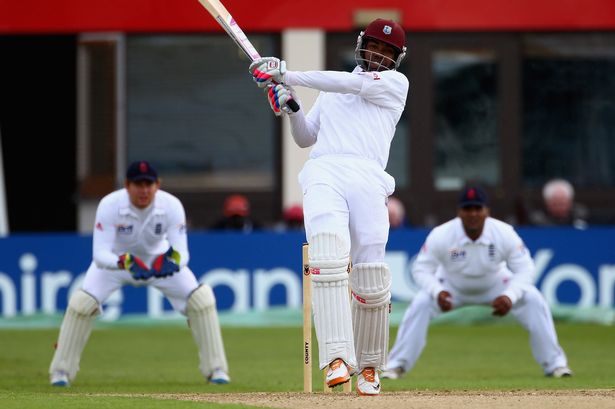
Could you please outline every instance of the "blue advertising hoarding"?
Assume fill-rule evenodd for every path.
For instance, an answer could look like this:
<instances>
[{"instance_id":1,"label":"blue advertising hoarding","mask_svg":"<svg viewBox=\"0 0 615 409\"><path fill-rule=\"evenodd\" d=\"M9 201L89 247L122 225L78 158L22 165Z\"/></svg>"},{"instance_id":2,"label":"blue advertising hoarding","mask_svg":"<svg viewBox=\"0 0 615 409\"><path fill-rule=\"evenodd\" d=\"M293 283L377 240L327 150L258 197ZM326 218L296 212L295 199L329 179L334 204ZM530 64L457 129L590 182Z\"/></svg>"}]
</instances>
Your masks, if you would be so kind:
<instances>
[{"instance_id":1,"label":"blue advertising hoarding","mask_svg":"<svg viewBox=\"0 0 615 409\"><path fill-rule=\"evenodd\" d=\"M302 232L257 232L250 234L223 232L194 232L189 234L190 267L200 281L211 285L214 289L220 311L239 312L261 311L276 307L299 308L302 302L301 246L305 239ZM80 286L85 272L91 261L91 237L72 234L34 234L30 235L14 235L0 240L0 317L9 317L62 313L66 307L69 294ZM536 264L536 284L552 306L569 305L614 308L615 276L615 227L580 230L563 228L543 229L526 228L518 230L531 252ZM409 273L412 261L428 233L426 229L391 230L386 256L393 278L392 294L394 301L410 301L416 290ZM146 314L152 317L159 317L171 314L171 308L158 291L152 288L136 288L127 286L112 295L105 305L104 319L113 321L125 314Z\"/></svg>"}]
</instances>

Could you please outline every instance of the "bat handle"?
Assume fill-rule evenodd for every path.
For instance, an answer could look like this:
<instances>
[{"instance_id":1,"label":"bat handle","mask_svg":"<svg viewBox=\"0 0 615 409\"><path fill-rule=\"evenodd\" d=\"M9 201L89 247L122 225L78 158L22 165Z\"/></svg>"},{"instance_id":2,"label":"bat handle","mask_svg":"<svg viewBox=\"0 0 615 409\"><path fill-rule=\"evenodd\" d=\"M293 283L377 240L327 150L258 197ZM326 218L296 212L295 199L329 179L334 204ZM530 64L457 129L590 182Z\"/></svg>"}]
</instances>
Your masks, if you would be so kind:
<instances>
[{"instance_id":1,"label":"bat handle","mask_svg":"<svg viewBox=\"0 0 615 409\"><path fill-rule=\"evenodd\" d=\"M294 112L298 112L300 108L298 104L294 99L290 99L287 103L286 105Z\"/></svg>"},{"instance_id":2,"label":"bat handle","mask_svg":"<svg viewBox=\"0 0 615 409\"><path fill-rule=\"evenodd\" d=\"M293 112L297 112L300 110L300 106L298 104L294 99L290 99L286 104L292 111ZM274 81L273 83L275 84L279 84L278 83Z\"/></svg>"}]
</instances>

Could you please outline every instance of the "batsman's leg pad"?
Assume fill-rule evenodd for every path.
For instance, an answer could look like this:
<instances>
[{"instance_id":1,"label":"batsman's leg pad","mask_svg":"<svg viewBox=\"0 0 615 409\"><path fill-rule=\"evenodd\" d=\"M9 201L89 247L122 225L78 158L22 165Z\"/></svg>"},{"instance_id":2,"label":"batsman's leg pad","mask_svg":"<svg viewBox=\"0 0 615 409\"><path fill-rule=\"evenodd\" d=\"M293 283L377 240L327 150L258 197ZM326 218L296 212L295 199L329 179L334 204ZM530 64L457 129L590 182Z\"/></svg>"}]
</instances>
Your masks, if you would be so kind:
<instances>
[{"instance_id":1,"label":"batsman's leg pad","mask_svg":"<svg viewBox=\"0 0 615 409\"><path fill-rule=\"evenodd\" d=\"M368 367L383 369L386 362L389 338L389 307L391 296L390 290L391 284L391 275L387 265L383 263L363 263L354 265L350 276L352 292L352 310L354 334L354 339L359 370Z\"/></svg>"},{"instance_id":2,"label":"batsman's leg pad","mask_svg":"<svg viewBox=\"0 0 615 409\"><path fill-rule=\"evenodd\" d=\"M98 301L83 290L77 290L71 297L61 326L56 349L49 371L52 374L59 371L67 373L70 380L74 379L79 369L79 364L81 355L91 333L93 325L93 321L100 311L100 307Z\"/></svg>"},{"instance_id":3,"label":"batsman's leg pad","mask_svg":"<svg viewBox=\"0 0 615 409\"><path fill-rule=\"evenodd\" d=\"M216 302L214 294L210 286L202 285L191 293L188 299L186 313L188 317L188 322L199 352L200 370L203 375L206 379L213 373L214 369L221 369L228 374L228 366L224 348L218 316L216 308Z\"/></svg>"},{"instance_id":4,"label":"batsman's leg pad","mask_svg":"<svg viewBox=\"0 0 615 409\"><path fill-rule=\"evenodd\" d=\"M319 367L324 370L335 358L341 358L351 368L356 368L356 360L353 337L348 285L349 246L339 235L333 233L318 233L311 238L309 248L310 266L312 281L312 292L313 296L312 305L319 350Z\"/></svg>"}]
</instances>

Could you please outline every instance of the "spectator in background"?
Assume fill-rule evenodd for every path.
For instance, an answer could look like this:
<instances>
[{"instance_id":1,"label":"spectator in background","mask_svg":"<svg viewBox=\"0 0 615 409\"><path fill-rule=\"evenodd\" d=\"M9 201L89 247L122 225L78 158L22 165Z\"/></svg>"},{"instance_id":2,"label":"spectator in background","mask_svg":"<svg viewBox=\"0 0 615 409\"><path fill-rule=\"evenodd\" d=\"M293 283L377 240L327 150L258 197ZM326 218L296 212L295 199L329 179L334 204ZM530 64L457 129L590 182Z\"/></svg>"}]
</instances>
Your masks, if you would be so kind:
<instances>
[{"instance_id":1,"label":"spectator in background","mask_svg":"<svg viewBox=\"0 0 615 409\"><path fill-rule=\"evenodd\" d=\"M284 210L282 215L282 219L276 223L272 226L272 230L277 232L298 231L304 231L303 207L299 204L294 204L289 206Z\"/></svg>"},{"instance_id":2,"label":"spectator in background","mask_svg":"<svg viewBox=\"0 0 615 409\"><path fill-rule=\"evenodd\" d=\"M224 202L223 209L223 217L216 222L211 228L215 230L233 230L245 233L249 233L256 229L260 229L260 224L256 223L251 217L250 201L243 195L235 194L227 197Z\"/></svg>"},{"instance_id":3,"label":"spectator in background","mask_svg":"<svg viewBox=\"0 0 615 409\"><path fill-rule=\"evenodd\" d=\"M530 215L531 224L537 226L569 226L581 229L587 228L587 221L586 223L587 212L586 208L574 202L574 188L569 182L563 179L553 179L545 184L542 191L543 201L543 209L534 211Z\"/></svg>"},{"instance_id":4,"label":"spectator in background","mask_svg":"<svg viewBox=\"0 0 615 409\"><path fill-rule=\"evenodd\" d=\"M304 221L303 210L303 206L296 204L285 208L283 215L283 220L285 228L289 230L303 230L304 226L303 221Z\"/></svg>"},{"instance_id":5,"label":"spectator in background","mask_svg":"<svg viewBox=\"0 0 615 409\"><path fill-rule=\"evenodd\" d=\"M406 226L405 207L401 200L393 196L389 196L387 203L390 229L400 228Z\"/></svg>"},{"instance_id":6,"label":"spectator in background","mask_svg":"<svg viewBox=\"0 0 615 409\"><path fill-rule=\"evenodd\" d=\"M469 187L463 191L459 199L457 217L433 229L428 236L411 268L414 278L421 288L405 313L401 323L382 378L397 379L413 368L426 344L427 334L430 321L439 314L467 305L486 305L491 307L495 316L504 316L510 313L530 333L530 344L534 358L540 364L545 375L559 378L572 376L566 356L559 344L549 306L540 291L533 285L534 263L522 240L511 225L490 217L486 193L478 187Z\"/></svg>"}]
</instances>

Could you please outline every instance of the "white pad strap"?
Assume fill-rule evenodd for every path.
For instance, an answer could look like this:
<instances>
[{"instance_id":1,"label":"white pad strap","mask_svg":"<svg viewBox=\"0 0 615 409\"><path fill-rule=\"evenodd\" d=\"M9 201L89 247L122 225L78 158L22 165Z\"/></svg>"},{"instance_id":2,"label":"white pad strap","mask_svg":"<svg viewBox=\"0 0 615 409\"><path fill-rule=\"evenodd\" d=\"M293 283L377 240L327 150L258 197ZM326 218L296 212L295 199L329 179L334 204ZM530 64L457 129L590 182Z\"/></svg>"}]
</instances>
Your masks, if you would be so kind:
<instances>
[{"instance_id":1,"label":"white pad strap","mask_svg":"<svg viewBox=\"0 0 615 409\"><path fill-rule=\"evenodd\" d=\"M389 307L391 296L390 290L391 284L391 276L387 265L383 263L363 263L354 265L350 277L353 294L352 301L352 308L354 335L359 370L368 367L383 369L386 362L389 338Z\"/></svg>"},{"instance_id":2,"label":"white pad strap","mask_svg":"<svg viewBox=\"0 0 615 409\"><path fill-rule=\"evenodd\" d=\"M356 368L356 358L354 350L354 345L349 297L348 282L349 247L340 236L333 233L320 233L311 237L309 251L313 298L312 305L319 350L319 367L324 370L335 358L342 358L350 368Z\"/></svg>"},{"instance_id":3,"label":"white pad strap","mask_svg":"<svg viewBox=\"0 0 615 409\"><path fill-rule=\"evenodd\" d=\"M195 290L191 294L188 299L186 313L188 317L188 322L190 327L199 352L200 366L201 372L206 379L211 375L214 369L219 368L228 373L228 368L216 307L216 302L214 294L210 286L202 285Z\"/></svg>"},{"instance_id":4,"label":"white pad strap","mask_svg":"<svg viewBox=\"0 0 615 409\"><path fill-rule=\"evenodd\" d=\"M90 295L82 290L77 290L71 297L61 326L55 353L49 369L50 373L61 371L67 373L70 380L74 379L79 369L79 364L81 355L91 333L94 319L100 310L98 301Z\"/></svg>"}]
</instances>

